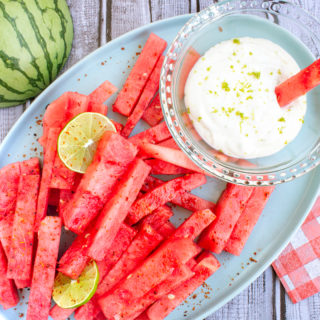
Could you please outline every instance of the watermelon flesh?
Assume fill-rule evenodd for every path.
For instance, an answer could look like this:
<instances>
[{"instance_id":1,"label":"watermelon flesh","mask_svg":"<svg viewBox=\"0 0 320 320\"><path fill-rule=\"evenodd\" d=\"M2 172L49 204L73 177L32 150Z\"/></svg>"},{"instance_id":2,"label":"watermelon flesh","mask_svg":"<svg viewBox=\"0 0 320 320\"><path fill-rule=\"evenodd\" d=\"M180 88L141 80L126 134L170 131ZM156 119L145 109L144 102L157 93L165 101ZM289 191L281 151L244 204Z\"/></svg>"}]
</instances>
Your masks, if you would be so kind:
<instances>
[{"instance_id":1,"label":"watermelon flesh","mask_svg":"<svg viewBox=\"0 0 320 320\"><path fill-rule=\"evenodd\" d=\"M89 98L90 100L95 102L101 104L104 102L118 90L112 83L107 80L100 85L92 92L89 94Z\"/></svg>"},{"instance_id":2,"label":"watermelon flesh","mask_svg":"<svg viewBox=\"0 0 320 320\"><path fill-rule=\"evenodd\" d=\"M166 147L168 148L180 150L180 148L177 144L173 138L170 138L166 140L159 143L157 144L160 146Z\"/></svg>"},{"instance_id":3,"label":"watermelon flesh","mask_svg":"<svg viewBox=\"0 0 320 320\"><path fill-rule=\"evenodd\" d=\"M0 242L0 304L5 310L13 307L17 305L19 301L19 298L17 290L13 281L13 280L7 278L7 261L5 253L1 244Z\"/></svg>"},{"instance_id":4,"label":"watermelon flesh","mask_svg":"<svg viewBox=\"0 0 320 320\"><path fill-rule=\"evenodd\" d=\"M125 219L131 206L135 200L144 182L150 171L150 167L140 159L135 159L129 167L127 171L114 189L113 194L99 215L99 217L95 225L95 232L92 238L92 241L89 247L88 255L93 259L97 261L102 261L108 253L108 251L122 223Z\"/></svg>"},{"instance_id":5,"label":"watermelon flesh","mask_svg":"<svg viewBox=\"0 0 320 320\"><path fill-rule=\"evenodd\" d=\"M190 268L186 265L181 265L174 270L172 274L168 276L169 277L151 290L145 295L141 299L137 299L137 301L126 308L126 309L122 315L125 319L129 320L133 320L153 303L180 285L180 284L194 276L194 272L190 270Z\"/></svg>"},{"instance_id":6,"label":"watermelon flesh","mask_svg":"<svg viewBox=\"0 0 320 320\"><path fill-rule=\"evenodd\" d=\"M198 244L202 247L218 254L222 252L231 234L233 229L244 209L246 204L254 189L253 187L241 186L228 183L226 188L222 194L215 208L216 219L213 222L201 235Z\"/></svg>"},{"instance_id":7,"label":"watermelon flesh","mask_svg":"<svg viewBox=\"0 0 320 320\"><path fill-rule=\"evenodd\" d=\"M158 232L165 238L163 239L167 239L173 235L176 230L175 226L169 221L168 221L162 225L158 228Z\"/></svg>"},{"instance_id":8,"label":"watermelon flesh","mask_svg":"<svg viewBox=\"0 0 320 320\"><path fill-rule=\"evenodd\" d=\"M312 89L320 84L320 58L313 63L295 75L291 77L276 87L275 92L280 108L288 105L292 102L298 98L302 96Z\"/></svg>"},{"instance_id":9,"label":"watermelon flesh","mask_svg":"<svg viewBox=\"0 0 320 320\"><path fill-rule=\"evenodd\" d=\"M165 205L160 207L155 210L149 215L144 218L141 222L141 227L145 224L149 225L156 230L158 230L173 216L173 212L169 207Z\"/></svg>"},{"instance_id":10,"label":"watermelon flesh","mask_svg":"<svg viewBox=\"0 0 320 320\"><path fill-rule=\"evenodd\" d=\"M147 225L144 225L142 229L138 233L122 256L102 281L100 282L95 295L89 303L77 309L75 314L75 318L81 320L93 319L93 317L99 314L101 310L97 302L98 297L108 291L123 278L137 267L150 253L154 249L155 249L162 239L162 238L154 229Z\"/></svg>"},{"instance_id":11,"label":"watermelon flesh","mask_svg":"<svg viewBox=\"0 0 320 320\"><path fill-rule=\"evenodd\" d=\"M171 201L173 204L178 205L192 212L207 209L207 208L212 209L216 206L215 205L214 203L207 200L201 198L191 193L187 192L181 192L173 199ZM161 180L151 176L150 176L146 179L145 183L142 188L143 191L147 192L160 185L164 183L165 182Z\"/></svg>"},{"instance_id":12,"label":"watermelon flesh","mask_svg":"<svg viewBox=\"0 0 320 320\"><path fill-rule=\"evenodd\" d=\"M181 192L185 191L189 191L202 185L206 183L206 179L204 175L200 174L190 174L166 182L145 194L133 204L126 220L128 224L135 224L145 216L149 214L154 210L175 198L175 196Z\"/></svg>"},{"instance_id":13,"label":"watermelon flesh","mask_svg":"<svg viewBox=\"0 0 320 320\"><path fill-rule=\"evenodd\" d=\"M181 238L189 238L193 240L209 225L214 221L215 217L215 216L211 210L207 209L203 210L194 212L192 215L177 228L172 237L176 239Z\"/></svg>"},{"instance_id":14,"label":"watermelon flesh","mask_svg":"<svg viewBox=\"0 0 320 320\"><path fill-rule=\"evenodd\" d=\"M165 40L162 39L155 34L151 33L143 49L131 71L123 87L119 93L115 102L113 105L113 111L117 112L123 115L128 116L130 115L137 102L158 60L162 54L165 49L167 44Z\"/></svg>"},{"instance_id":15,"label":"watermelon flesh","mask_svg":"<svg viewBox=\"0 0 320 320\"><path fill-rule=\"evenodd\" d=\"M146 312L149 319L156 320L162 320L190 295L193 292L208 278L220 267L220 265L217 259L209 253L205 251L197 260L197 264L192 271L196 274L195 275L181 284L180 286L173 290L167 295L163 297L152 305Z\"/></svg>"},{"instance_id":16,"label":"watermelon flesh","mask_svg":"<svg viewBox=\"0 0 320 320\"><path fill-rule=\"evenodd\" d=\"M0 169L0 222L8 216L12 216L14 213L19 181L20 171L20 163L14 163L6 166Z\"/></svg>"},{"instance_id":17,"label":"watermelon flesh","mask_svg":"<svg viewBox=\"0 0 320 320\"><path fill-rule=\"evenodd\" d=\"M11 247L8 259L8 266L7 277L12 279L31 280L34 234L35 213L36 211L39 185L40 181L40 175L36 174L34 175L21 175L19 183L18 193L12 231L12 235L10 247Z\"/></svg>"},{"instance_id":18,"label":"watermelon flesh","mask_svg":"<svg viewBox=\"0 0 320 320\"><path fill-rule=\"evenodd\" d=\"M128 118L124 128L121 133L123 136L128 137L138 122L142 117L147 107L156 93L159 89L159 84L160 74L162 66L164 60L164 56L161 56L158 61L150 77L147 82L145 87L140 97L138 102L130 116Z\"/></svg>"},{"instance_id":19,"label":"watermelon flesh","mask_svg":"<svg viewBox=\"0 0 320 320\"><path fill-rule=\"evenodd\" d=\"M50 185L51 181L53 168L56 155L57 147L57 141L60 131L59 129L55 128L49 128L48 135L46 147L46 151L44 155L43 168L42 173L39 193L37 207L36 211L35 228L36 233L39 227L42 220L46 215L49 202L50 189Z\"/></svg>"},{"instance_id":20,"label":"watermelon flesh","mask_svg":"<svg viewBox=\"0 0 320 320\"><path fill-rule=\"evenodd\" d=\"M69 107L69 103L71 94L70 92L65 92L58 98L54 101L50 103L46 109L42 122L43 126L43 134L41 138L40 137L39 142L45 149L45 145L46 146L50 128L62 128L61 122L64 121L65 115L66 114Z\"/></svg>"},{"instance_id":21,"label":"watermelon flesh","mask_svg":"<svg viewBox=\"0 0 320 320\"><path fill-rule=\"evenodd\" d=\"M253 191L245 206L245 207L232 232L225 246L224 250L232 254L236 255L240 255L243 248L252 231L260 216L269 198L274 189L272 185L271 187L256 187Z\"/></svg>"},{"instance_id":22,"label":"watermelon flesh","mask_svg":"<svg viewBox=\"0 0 320 320\"><path fill-rule=\"evenodd\" d=\"M60 190L58 189L49 189L48 205L51 206L57 207L59 206L60 198Z\"/></svg>"},{"instance_id":23,"label":"watermelon flesh","mask_svg":"<svg viewBox=\"0 0 320 320\"><path fill-rule=\"evenodd\" d=\"M142 119L146 122L152 127L156 125L162 121L163 119L163 115L160 102L160 97L158 93L154 98L150 104L146 109L143 114Z\"/></svg>"},{"instance_id":24,"label":"watermelon flesh","mask_svg":"<svg viewBox=\"0 0 320 320\"><path fill-rule=\"evenodd\" d=\"M0 170L0 240L5 253L8 258L10 251L11 236L14 217L18 189L20 173L20 163L14 163L8 165L4 167Z\"/></svg>"},{"instance_id":25,"label":"watermelon flesh","mask_svg":"<svg viewBox=\"0 0 320 320\"><path fill-rule=\"evenodd\" d=\"M193 172L189 170L161 160L155 159L148 159L144 161L151 167L151 174L156 175L170 175L187 174Z\"/></svg>"},{"instance_id":26,"label":"watermelon flesh","mask_svg":"<svg viewBox=\"0 0 320 320\"><path fill-rule=\"evenodd\" d=\"M191 70L200 57L200 54L192 47L190 47L184 58L183 63L181 70L179 82L179 90L178 88L179 99L183 99L185 86L187 79Z\"/></svg>"},{"instance_id":27,"label":"watermelon flesh","mask_svg":"<svg viewBox=\"0 0 320 320\"><path fill-rule=\"evenodd\" d=\"M120 229L116 237L112 246L112 250L105 260L97 263L98 268L99 272L99 281L98 288L104 278L116 263L119 259L123 253L128 247L136 234L135 230L129 227L124 224L122 224ZM84 305L79 308L75 309L64 309L56 305L50 310L50 314L55 320L66 319L76 310L77 310L75 317L81 319L82 313L88 317L84 319L94 319L94 314L98 315L100 311L100 307L95 303L95 295L91 300ZM77 273L81 274L82 270L78 270ZM72 255L70 254L71 257L72 259Z\"/></svg>"},{"instance_id":28,"label":"watermelon flesh","mask_svg":"<svg viewBox=\"0 0 320 320\"><path fill-rule=\"evenodd\" d=\"M78 234L82 233L86 229L89 224L97 215L110 196L113 188L118 180L125 172L129 164L135 157L138 149L132 144L118 134L110 131L107 131L100 140L93 160L80 182L78 187L70 202L64 208L63 214L65 225L72 231Z\"/></svg>"},{"instance_id":29,"label":"watermelon flesh","mask_svg":"<svg viewBox=\"0 0 320 320\"><path fill-rule=\"evenodd\" d=\"M123 278L136 268L139 264L143 262L148 255L154 250L163 239L164 238L149 225L144 224L126 251L122 256L117 263L100 284L98 289L96 293L98 296L104 293L109 291Z\"/></svg>"},{"instance_id":30,"label":"watermelon flesh","mask_svg":"<svg viewBox=\"0 0 320 320\"><path fill-rule=\"evenodd\" d=\"M99 298L98 302L106 318L112 319L116 317L120 319L126 308L136 301L136 299L143 297L148 292L163 281L180 265L185 263L198 253L198 247L189 239L178 239L167 243L159 248L150 256L137 268L127 277L120 282L113 291L106 294Z\"/></svg>"},{"instance_id":31,"label":"watermelon flesh","mask_svg":"<svg viewBox=\"0 0 320 320\"><path fill-rule=\"evenodd\" d=\"M169 131L165 122L161 122L161 123L155 126L137 134L129 138L130 142L140 146L141 143L147 143L145 142L154 143L158 143L167 139L171 137L171 133Z\"/></svg>"},{"instance_id":32,"label":"watermelon flesh","mask_svg":"<svg viewBox=\"0 0 320 320\"><path fill-rule=\"evenodd\" d=\"M90 228L88 232L85 232L76 238L72 244L60 259L59 264L58 270L67 276L73 279L77 279L87 264L90 260L87 254L89 245L91 242L91 233L93 228ZM112 245L111 253L108 255L104 261L105 265L109 260L111 265L114 263L119 259L118 255L122 253L127 247L136 233L133 229L129 227L124 224L122 224L118 232ZM114 262L114 258L116 261Z\"/></svg>"},{"instance_id":33,"label":"watermelon flesh","mask_svg":"<svg viewBox=\"0 0 320 320\"><path fill-rule=\"evenodd\" d=\"M52 319L55 320L67 320L72 314L75 310L76 309L67 309L61 308L57 305L54 305L50 310L49 314Z\"/></svg>"},{"instance_id":34,"label":"watermelon flesh","mask_svg":"<svg viewBox=\"0 0 320 320\"><path fill-rule=\"evenodd\" d=\"M158 159L175 165L195 172L203 173L209 175L205 171L201 169L196 165L180 150L173 149L157 145L150 143L144 143L139 146L141 151L143 155L152 158Z\"/></svg>"},{"instance_id":35,"label":"watermelon flesh","mask_svg":"<svg viewBox=\"0 0 320 320\"><path fill-rule=\"evenodd\" d=\"M77 237L65 252L59 261L58 271L69 277L73 279L77 279L80 275L82 271L91 259L87 255L88 247L91 241L92 228L89 229Z\"/></svg>"},{"instance_id":36,"label":"watermelon flesh","mask_svg":"<svg viewBox=\"0 0 320 320\"><path fill-rule=\"evenodd\" d=\"M35 261L29 300L27 315L27 320L38 319L48 319L50 308L52 291L53 289L55 275L55 271L57 260L60 241L61 229L61 219L58 217L47 216L41 223L38 234L38 246Z\"/></svg>"}]
</instances>

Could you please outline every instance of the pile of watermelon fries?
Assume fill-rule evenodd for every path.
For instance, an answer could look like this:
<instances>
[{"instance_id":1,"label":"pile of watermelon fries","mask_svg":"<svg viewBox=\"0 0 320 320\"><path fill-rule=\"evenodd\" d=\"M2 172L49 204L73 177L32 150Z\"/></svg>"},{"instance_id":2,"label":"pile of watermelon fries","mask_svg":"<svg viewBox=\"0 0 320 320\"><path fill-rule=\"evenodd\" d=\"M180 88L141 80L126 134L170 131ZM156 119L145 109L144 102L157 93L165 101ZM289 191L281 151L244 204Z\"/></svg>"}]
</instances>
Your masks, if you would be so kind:
<instances>
[{"instance_id":1,"label":"pile of watermelon fries","mask_svg":"<svg viewBox=\"0 0 320 320\"><path fill-rule=\"evenodd\" d=\"M160 73L166 42L152 33L112 107L114 111L128 117L125 125L114 122L117 132L106 131L99 143L92 162L84 174L69 170L62 162L57 153L57 140L60 132L71 119L82 112L94 112L106 115L108 107L103 103L118 89L107 80L89 95L67 92L49 105L43 118L43 135L39 141L43 145L44 155L42 171L37 158L10 164L0 169L0 303L4 309L12 308L19 303L17 288L31 287L28 306L27 319L48 319L49 314L55 320L67 319L73 312L76 320L105 319L143 319L162 320L219 268L219 261L210 251L219 254L224 250L235 255L240 254L274 187L250 187L228 184L216 205L189 192L206 183L206 174L187 158L173 140L163 120L158 94ZM97 290L89 302L75 309L64 309L56 305L50 309L55 276L57 271L76 280L92 259L97 263L100 276ZM78 236L57 262L62 226ZM170 203L191 211L189 218L176 228L169 220L173 213ZM149 123L150 129L129 137L140 118ZM153 175L180 175L168 181L159 180ZM57 216L48 216L48 206L56 207Z\"/></svg>"}]
</instances>

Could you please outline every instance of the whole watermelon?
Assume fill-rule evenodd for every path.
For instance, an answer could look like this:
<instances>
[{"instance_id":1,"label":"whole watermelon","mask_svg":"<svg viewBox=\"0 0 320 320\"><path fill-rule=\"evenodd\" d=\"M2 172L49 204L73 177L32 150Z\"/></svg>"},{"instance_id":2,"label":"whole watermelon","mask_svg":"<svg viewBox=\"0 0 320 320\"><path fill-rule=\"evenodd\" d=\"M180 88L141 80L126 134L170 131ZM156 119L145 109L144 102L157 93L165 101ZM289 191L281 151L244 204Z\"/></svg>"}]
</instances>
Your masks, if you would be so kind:
<instances>
[{"instance_id":1,"label":"whole watermelon","mask_svg":"<svg viewBox=\"0 0 320 320\"><path fill-rule=\"evenodd\" d=\"M7 107L17 105L23 103L28 99L35 96L51 83L55 78L65 63L71 50L73 37L73 27L70 12L67 4L65 0L0 0L0 107Z\"/></svg>"}]
</instances>

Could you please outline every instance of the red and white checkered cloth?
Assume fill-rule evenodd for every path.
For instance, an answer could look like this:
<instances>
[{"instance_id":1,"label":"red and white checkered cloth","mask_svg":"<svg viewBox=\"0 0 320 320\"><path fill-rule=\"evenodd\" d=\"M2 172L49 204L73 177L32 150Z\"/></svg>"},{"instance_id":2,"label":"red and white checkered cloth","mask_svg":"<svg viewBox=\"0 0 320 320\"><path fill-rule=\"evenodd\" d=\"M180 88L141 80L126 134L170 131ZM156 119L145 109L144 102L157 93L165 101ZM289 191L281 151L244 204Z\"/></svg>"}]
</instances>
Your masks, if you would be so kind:
<instances>
[{"instance_id":1,"label":"red and white checkered cloth","mask_svg":"<svg viewBox=\"0 0 320 320\"><path fill-rule=\"evenodd\" d=\"M320 292L320 196L319 196L309 215L304 223L292 239L288 246L286 248L272 265L291 299L293 303L296 303L319 292Z\"/></svg>"}]
</instances>

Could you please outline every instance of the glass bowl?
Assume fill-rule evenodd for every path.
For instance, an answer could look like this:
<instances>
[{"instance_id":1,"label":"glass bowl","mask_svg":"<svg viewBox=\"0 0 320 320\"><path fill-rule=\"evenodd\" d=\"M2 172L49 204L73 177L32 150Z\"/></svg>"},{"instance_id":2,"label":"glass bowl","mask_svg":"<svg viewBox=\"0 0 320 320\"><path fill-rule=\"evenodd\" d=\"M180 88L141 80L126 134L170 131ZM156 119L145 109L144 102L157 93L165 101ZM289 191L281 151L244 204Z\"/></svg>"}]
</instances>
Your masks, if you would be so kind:
<instances>
[{"instance_id":1,"label":"glass bowl","mask_svg":"<svg viewBox=\"0 0 320 320\"><path fill-rule=\"evenodd\" d=\"M307 111L302 129L297 137L282 150L271 156L247 160L231 158L214 149L201 139L195 130L189 117L184 102L184 86L188 75L195 61L195 51L202 55L212 46L222 41L243 36L266 38L280 45L293 56L302 69L320 57L320 23L304 10L286 1L250 1L229 0L212 5L191 18L180 31L168 49L162 69L160 81L160 98L165 120L174 139L187 156L201 168L210 174L228 182L245 185L260 186L277 184L290 181L305 174L317 166L320 162L320 88L313 89L307 96Z\"/></svg>"}]
</instances>

